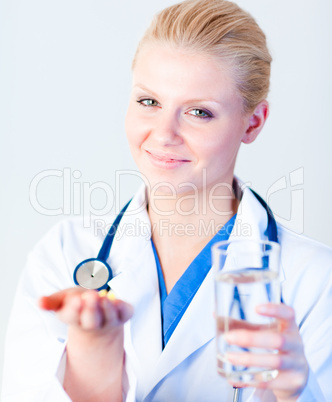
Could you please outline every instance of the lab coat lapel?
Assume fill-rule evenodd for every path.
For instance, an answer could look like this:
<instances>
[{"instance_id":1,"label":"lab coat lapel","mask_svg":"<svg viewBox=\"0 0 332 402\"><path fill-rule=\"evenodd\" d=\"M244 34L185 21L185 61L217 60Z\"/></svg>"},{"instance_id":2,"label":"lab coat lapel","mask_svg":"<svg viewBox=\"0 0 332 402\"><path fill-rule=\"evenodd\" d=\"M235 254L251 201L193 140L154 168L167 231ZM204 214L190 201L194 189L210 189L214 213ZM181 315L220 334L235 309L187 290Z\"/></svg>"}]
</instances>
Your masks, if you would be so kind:
<instances>
[{"instance_id":1,"label":"lab coat lapel","mask_svg":"<svg viewBox=\"0 0 332 402\"><path fill-rule=\"evenodd\" d=\"M236 221L230 236L229 240L269 240L267 234L267 229L268 219L266 210L256 198L250 188L242 186L243 193L240 205L238 209ZM280 263L279 278L281 284L285 279L285 275L281 260Z\"/></svg>"},{"instance_id":2,"label":"lab coat lapel","mask_svg":"<svg viewBox=\"0 0 332 402\"><path fill-rule=\"evenodd\" d=\"M161 326L160 299L153 251L146 245L137 256L135 261L130 260L131 269L119 274L110 284L119 298L126 301L134 306L134 314L130 321L126 324L125 348L131 364L140 378L140 384L145 383L150 378L162 351L161 336ZM138 389L136 393L140 394L143 390Z\"/></svg>"},{"instance_id":3,"label":"lab coat lapel","mask_svg":"<svg viewBox=\"0 0 332 402\"><path fill-rule=\"evenodd\" d=\"M119 238L115 238L109 260L110 264L115 271L115 276L109 283L111 287L119 298L126 301L134 306L134 314L132 318L125 326L125 348L131 365L140 378L139 386L146 383L147 379L151 377L162 350L161 337L161 321L159 287L154 255L151 244L151 226L144 202L144 192L142 188L132 201L122 219L118 228ZM137 395L143 393L143 389L137 389ZM140 204L145 207L140 209Z\"/></svg>"},{"instance_id":4,"label":"lab coat lapel","mask_svg":"<svg viewBox=\"0 0 332 402\"><path fill-rule=\"evenodd\" d=\"M255 196L249 188L243 188L243 193L241 201L238 208L236 220L235 224L228 240L268 240L268 239L265 233L267 226L267 214L263 206L258 201Z\"/></svg>"},{"instance_id":5,"label":"lab coat lapel","mask_svg":"<svg viewBox=\"0 0 332 402\"><path fill-rule=\"evenodd\" d=\"M213 315L214 307L214 277L215 275L214 268L212 267L197 292L177 326L165 347L159 359L154 373L149 382L146 396L160 380L189 356L208 342L215 337L216 329Z\"/></svg>"}]
</instances>

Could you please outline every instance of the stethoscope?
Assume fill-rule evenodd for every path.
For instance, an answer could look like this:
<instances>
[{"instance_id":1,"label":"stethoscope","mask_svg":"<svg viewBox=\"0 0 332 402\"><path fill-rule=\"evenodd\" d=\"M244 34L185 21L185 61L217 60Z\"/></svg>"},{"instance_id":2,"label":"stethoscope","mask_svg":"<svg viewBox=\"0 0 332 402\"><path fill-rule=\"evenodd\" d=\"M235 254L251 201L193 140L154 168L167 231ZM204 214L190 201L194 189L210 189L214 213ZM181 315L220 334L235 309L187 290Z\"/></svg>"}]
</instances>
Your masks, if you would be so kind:
<instances>
[{"instance_id":1,"label":"stethoscope","mask_svg":"<svg viewBox=\"0 0 332 402\"><path fill-rule=\"evenodd\" d=\"M101 248L98 254L97 258L93 258L87 259L78 264L74 270L73 277L75 284L87 289L101 290L103 289L110 290L108 283L113 277L113 273L111 268L107 261L116 232L123 215L127 209L131 200L123 207L123 208L117 216L104 240ZM270 241L278 242L277 227L273 213L265 201L255 192L251 190L257 199L267 212L268 221L266 234ZM242 389L238 388L234 388L233 402L238 402L241 395Z\"/></svg>"},{"instance_id":2,"label":"stethoscope","mask_svg":"<svg viewBox=\"0 0 332 402\"><path fill-rule=\"evenodd\" d=\"M116 232L123 215L128 207L131 199L122 209L114 221L106 237L98 254L97 258L86 259L76 266L73 274L73 278L76 285L80 286L86 289L102 290L103 289L110 290L108 283L113 277L113 273L111 268L107 261Z\"/></svg>"}]
</instances>

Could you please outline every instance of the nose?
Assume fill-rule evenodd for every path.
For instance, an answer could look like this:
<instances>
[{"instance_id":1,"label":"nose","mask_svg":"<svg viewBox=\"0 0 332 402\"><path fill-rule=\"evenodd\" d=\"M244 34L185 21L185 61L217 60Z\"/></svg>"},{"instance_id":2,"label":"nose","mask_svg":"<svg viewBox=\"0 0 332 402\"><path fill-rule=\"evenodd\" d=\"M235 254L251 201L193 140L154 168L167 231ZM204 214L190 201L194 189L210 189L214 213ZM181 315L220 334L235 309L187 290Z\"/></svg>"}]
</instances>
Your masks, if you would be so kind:
<instances>
[{"instance_id":1,"label":"nose","mask_svg":"<svg viewBox=\"0 0 332 402\"><path fill-rule=\"evenodd\" d=\"M151 130L151 134L158 144L162 146L169 146L180 145L183 141L181 134L180 120L180 116L178 112L164 109L159 115L155 122L154 126Z\"/></svg>"}]
</instances>

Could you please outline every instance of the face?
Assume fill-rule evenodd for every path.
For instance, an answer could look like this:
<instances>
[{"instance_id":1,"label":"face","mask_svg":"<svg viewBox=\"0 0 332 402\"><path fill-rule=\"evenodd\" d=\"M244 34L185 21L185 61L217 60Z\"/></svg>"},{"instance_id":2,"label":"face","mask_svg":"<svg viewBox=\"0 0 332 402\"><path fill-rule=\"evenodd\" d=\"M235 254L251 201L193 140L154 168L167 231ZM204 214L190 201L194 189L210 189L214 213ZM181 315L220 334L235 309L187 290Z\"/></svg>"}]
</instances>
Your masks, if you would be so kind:
<instances>
[{"instance_id":1,"label":"face","mask_svg":"<svg viewBox=\"0 0 332 402\"><path fill-rule=\"evenodd\" d=\"M148 45L140 51L133 72L133 87L126 119L126 132L133 157L139 169L152 186L158 186L161 192L169 190L169 186L160 186L159 183L166 182L178 193L191 192L194 188L198 191L208 190L218 183L232 183L234 166L239 147L248 127L249 117L242 113L242 100L237 91L230 71L216 59L199 54L193 54L161 45Z\"/></svg>"}]
</instances>

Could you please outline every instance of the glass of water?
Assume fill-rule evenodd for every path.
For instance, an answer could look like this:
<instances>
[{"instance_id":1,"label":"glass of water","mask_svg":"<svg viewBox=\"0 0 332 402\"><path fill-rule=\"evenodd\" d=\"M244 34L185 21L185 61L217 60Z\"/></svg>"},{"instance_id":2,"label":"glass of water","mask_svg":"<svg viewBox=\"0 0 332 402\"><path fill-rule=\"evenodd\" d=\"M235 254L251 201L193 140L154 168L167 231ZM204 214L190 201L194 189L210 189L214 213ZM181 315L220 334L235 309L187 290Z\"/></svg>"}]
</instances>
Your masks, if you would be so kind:
<instances>
[{"instance_id":1,"label":"glass of water","mask_svg":"<svg viewBox=\"0 0 332 402\"><path fill-rule=\"evenodd\" d=\"M237 329L244 329L252 331L278 331L278 323L276 319L260 315L255 311L258 305L269 303L280 303L280 292L279 269L280 247L278 243L267 241L241 240L217 242L212 248L213 265L218 269L215 282L217 336L217 362L218 372L233 382L247 384L271 380L277 376L278 371L262 367L247 367L234 365L227 360L227 352L276 353L276 351L254 347L249 349L226 343L224 335L229 331Z\"/></svg>"}]
</instances>

